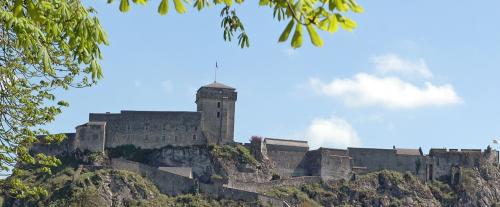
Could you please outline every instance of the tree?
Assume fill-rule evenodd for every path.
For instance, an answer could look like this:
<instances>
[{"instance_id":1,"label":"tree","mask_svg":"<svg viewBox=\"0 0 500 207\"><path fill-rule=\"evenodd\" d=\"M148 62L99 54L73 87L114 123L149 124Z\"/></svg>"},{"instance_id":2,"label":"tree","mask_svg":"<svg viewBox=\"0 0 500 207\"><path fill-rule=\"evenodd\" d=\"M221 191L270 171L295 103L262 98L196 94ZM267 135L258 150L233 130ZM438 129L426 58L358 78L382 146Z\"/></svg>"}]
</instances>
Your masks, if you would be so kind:
<instances>
[{"instance_id":1,"label":"tree","mask_svg":"<svg viewBox=\"0 0 500 207\"><path fill-rule=\"evenodd\" d=\"M57 100L53 93L57 89L64 89L86 87L90 86L103 76L98 61L101 57L99 46L107 43L106 36L97 18L93 9L87 9L77 0L15 0L13 1L0 1L0 131L0 172L5 173L14 168L12 174L20 175L24 173L23 169L30 168L40 173L50 173L50 168L57 165L61 162L54 157L42 154L30 155L29 148L33 143L40 142L51 143L61 141L66 136L62 135L51 135L43 129L44 125L54 120L55 116L61 112L61 107L69 106L66 102ZM36 197L45 194L44 190L35 186L30 186L18 179L14 178L5 180L2 187L7 195L19 198ZM48 135L42 139L36 135ZM23 164L23 168L15 167Z\"/></svg>"},{"instance_id":2,"label":"tree","mask_svg":"<svg viewBox=\"0 0 500 207\"><path fill-rule=\"evenodd\" d=\"M363 12L363 8L356 3L355 0L259 0L259 5L265 7L269 7L273 9L273 16L278 21L289 21L279 38L278 42L284 42L288 40L293 29L293 34L290 43L293 48L298 48L302 46L303 42L303 28L305 27L309 35L311 43L316 47L320 47L324 44L317 32L318 29L330 33L335 33L340 25L344 30L351 31L356 27L356 22L342 14L351 11L358 13ZM240 48L249 47L249 38L244 28L243 24L238 17L235 9L232 9L234 4L243 4L245 0L194 0L193 6L198 10L204 9L212 5L222 5L221 15L222 19L221 26L224 30L223 35L224 40L231 41L235 33L239 33L237 38ZM157 10L160 15L166 15L169 11L169 2L172 1L176 11L181 14L187 11L185 4L189 4L189 0L161 0ZM130 0L120 0L119 7L120 11L125 12L129 11L130 7ZM144 5L148 0L132 0L133 3ZM114 0L108 0L111 4Z\"/></svg>"},{"instance_id":3,"label":"tree","mask_svg":"<svg viewBox=\"0 0 500 207\"><path fill-rule=\"evenodd\" d=\"M61 107L67 107L68 103L55 99L54 90L87 87L91 86L102 77L102 71L98 61L101 57L100 46L107 44L106 36L92 8L85 8L79 0L6 0L0 2L0 173L4 174L12 170L13 175L22 175L27 168L39 173L51 173L51 168L61 163L57 158L43 154L31 155L28 148L33 144L41 142L48 144L61 141L66 137L62 134L54 135L43 129L44 125L54 120L57 114L61 113ZM362 8L352 0L260 0L258 5L273 8L273 17L279 21L289 21L279 38L279 42L286 42L292 32L291 45L295 48L301 47L303 40L303 28L306 28L313 45L321 47L323 43L317 32L318 29L332 33L336 32L339 26L349 31L356 27L356 23L342 14L349 11L362 12ZM193 6L199 10L215 5L222 6L221 13L224 40L231 41L238 32L238 44L242 47L249 47L249 39L242 23L233 8L233 3L242 4L245 0L195 0ZM23 182L14 176L0 183L3 194L20 199L27 198L36 198L47 193L43 189ZM187 0L172 0L176 11L185 14ZM157 10L162 16L168 13L170 0L161 0ZM130 8L129 0L120 0L119 10L126 13ZM148 0L131 0L137 4L145 4ZM42 137L36 135L47 135Z\"/></svg>"}]
</instances>

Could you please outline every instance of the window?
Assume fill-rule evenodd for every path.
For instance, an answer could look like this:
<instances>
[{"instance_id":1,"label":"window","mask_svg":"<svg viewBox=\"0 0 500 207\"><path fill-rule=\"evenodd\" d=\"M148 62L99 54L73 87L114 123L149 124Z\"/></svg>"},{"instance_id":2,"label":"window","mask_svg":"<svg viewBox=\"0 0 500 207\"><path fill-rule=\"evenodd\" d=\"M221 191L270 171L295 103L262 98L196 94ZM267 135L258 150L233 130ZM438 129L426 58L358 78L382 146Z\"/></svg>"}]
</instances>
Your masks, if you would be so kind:
<instances>
[{"instance_id":1,"label":"window","mask_svg":"<svg viewBox=\"0 0 500 207\"><path fill-rule=\"evenodd\" d=\"M220 108L221 106L221 102L217 102L217 108Z\"/></svg>"},{"instance_id":2,"label":"window","mask_svg":"<svg viewBox=\"0 0 500 207\"><path fill-rule=\"evenodd\" d=\"M217 118L221 117L220 116L220 112L217 112Z\"/></svg>"},{"instance_id":3,"label":"window","mask_svg":"<svg viewBox=\"0 0 500 207\"><path fill-rule=\"evenodd\" d=\"M196 135L193 135L193 140L196 140Z\"/></svg>"},{"instance_id":4,"label":"window","mask_svg":"<svg viewBox=\"0 0 500 207\"><path fill-rule=\"evenodd\" d=\"M163 141L166 141L166 136L164 134L162 137Z\"/></svg>"},{"instance_id":5,"label":"window","mask_svg":"<svg viewBox=\"0 0 500 207\"><path fill-rule=\"evenodd\" d=\"M196 132L198 128L197 127L196 125L194 128L194 129Z\"/></svg>"},{"instance_id":6,"label":"window","mask_svg":"<svg viewBox=\"0 0 500 207\"><path fill-rule=\"evenodd\" d=\"M174 136L174 141L177 141L177 136Z\"/></svg>"}]
</instances>

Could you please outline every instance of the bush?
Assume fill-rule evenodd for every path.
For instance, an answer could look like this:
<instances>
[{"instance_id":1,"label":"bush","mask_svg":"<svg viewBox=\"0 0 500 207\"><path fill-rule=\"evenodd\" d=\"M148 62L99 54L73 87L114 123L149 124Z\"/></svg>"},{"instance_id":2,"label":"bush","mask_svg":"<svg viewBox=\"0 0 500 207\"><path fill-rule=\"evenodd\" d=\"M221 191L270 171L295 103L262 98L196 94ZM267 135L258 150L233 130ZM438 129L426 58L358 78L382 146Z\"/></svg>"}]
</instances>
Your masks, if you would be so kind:
<instances>
[{"instance_id":1,"label":"bush","mask_svg":"<svg viewBox=\"0 0 500 207\"><path fill-rule=\"evenodd\" d=\"M262 142L262 140L263 138L259 136L253 136L250 138L250 142L252 143L255 142L259 142L258 143Z\"/></svg>"},{"instance_id":2,"label":"bush","mask_svg":"<svg viewBox=\"0 0 500 207\"><path fill-rule=\"evenodd\" d=\"M238 144L234 146L228 145L221 145L223 146L215 145L211 145L210 147L212 155L218 158L230 160L234 160L242 164L250 164L256 166L258 165L258 161L252 156L249 150L245 147L241 145Z\"/></svg>"}]
</instances>

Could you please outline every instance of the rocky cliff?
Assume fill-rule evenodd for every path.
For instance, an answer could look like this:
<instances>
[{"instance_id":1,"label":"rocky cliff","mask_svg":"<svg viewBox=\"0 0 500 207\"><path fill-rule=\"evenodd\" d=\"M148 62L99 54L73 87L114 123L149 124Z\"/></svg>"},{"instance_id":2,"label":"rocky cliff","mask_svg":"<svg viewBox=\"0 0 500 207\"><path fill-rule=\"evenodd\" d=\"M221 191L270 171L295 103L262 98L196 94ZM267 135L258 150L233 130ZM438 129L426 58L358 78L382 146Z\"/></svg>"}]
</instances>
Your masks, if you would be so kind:
<instances>
[{"instance_id":1,"label":"rocky cliff","mask_svg":"<svg viewBox=\"0 0 500 207\"><path fill-rule=\"evenodd\" d=\"M500 206L500 167L494 160L486 160L475 168L459 168L452 178L426 182L408 173L401 173L385 170L368 174L354 176L350 179L291 186L282 186L264 190L266 195L284 200L291 206L458 206ZM196 192L175 197L162 194L150 180L130 172L106 168L107 156L100 156L76 154L70 159L63 159L63 165L54 170L52 175L40 174L35 171L31 174L15 175L25 182L44 187L49 193L44 197L28 200L6 199L5 195L0 197L0 206L194 206L256 206L252 204L236 201L208 198ZM167 163L192 165L197 166L198 177L212 181L219 179L227 181L262 182L272 178L273 168L272 164L259 161L252 157L246 149L237 146L227 147L203 148L164 149L154 152L134 151L108 152L116 156L125 153L129 159L143 160L147 164L152 164L145 157L153 158L163 165ZM6 188L4 187L0 192L4 192Z\"/></svg>"}]
</instances>

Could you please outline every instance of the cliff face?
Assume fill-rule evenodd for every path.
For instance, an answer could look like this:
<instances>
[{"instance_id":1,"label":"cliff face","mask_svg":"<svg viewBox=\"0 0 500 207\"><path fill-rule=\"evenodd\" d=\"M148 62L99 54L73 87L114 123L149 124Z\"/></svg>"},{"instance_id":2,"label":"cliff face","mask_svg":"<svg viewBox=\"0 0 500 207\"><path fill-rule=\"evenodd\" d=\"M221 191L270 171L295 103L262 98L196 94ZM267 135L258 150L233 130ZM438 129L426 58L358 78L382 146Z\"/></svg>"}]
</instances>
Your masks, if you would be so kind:
<instances>
[{"instance_id":1,"label":"cliff face","mask_svg":"<svg viewBox=\"0 0 500 207\"><path fill-rule=\"evenodd\" d=\"M10 207L11 206L19 207L24 206L43 206L64 207L68 206L95 207L148 206L158 207L161 206L201 206L205 207L214 206L245 206L245 204L236 201L224 200L215 200L198 195L188 194L174 197L161 194L152 182L144 178L137 174L125 171L106 169L87 169L67 167L62 170L49 177L31 175L25 176L23 180L40 184L48 190L48 196L35 201L24 201L9 199L5 200L3 204L0 201L0 206Z\"/></svg>"},{"instance_id":2,"label":"cliff face","mask_svg":"<svg viewBox=\"0 0 500 207\"><path fill-rule=\"evenodd\" d=\"M412 175L395 172L386 170L365 175L359 176L355 179L348 181L342 180L326 183L307 185L303 185L299 187L283 187L275 188L267 192L268 195L275 196L288 201L291 205L298 206L341 206L345 205L358 206L453 206L457 207L476 206L500 206L500 169L498 164L491 163L482 163L480 168L466 168L460 169L458 181L451 186L448 181L434 181L424 182Z\"/></svg>"},{"instance_id":3,"label":"cliff face","mask_svg":"<svg viewBox=\"0 0 500 207\"><path fill-rule=\"evenodd\" d=\"M459 183L455 186L457 193L457 199L456 204L459 206L500 206L500 167L496 164L487 164L480 167L481 168L465 169L461 169Z\"/></svg>"}]
</instances>

